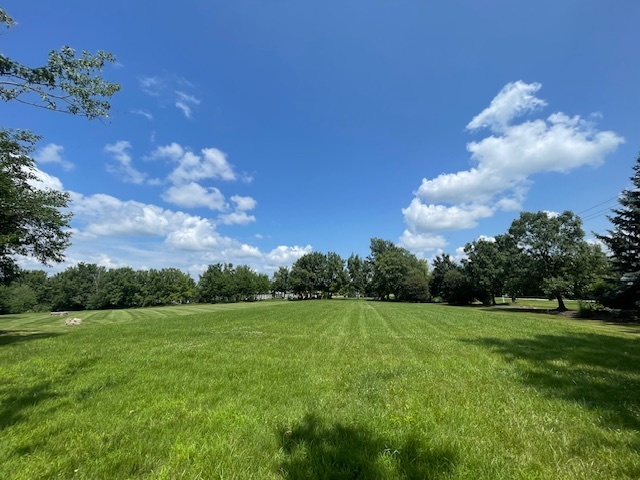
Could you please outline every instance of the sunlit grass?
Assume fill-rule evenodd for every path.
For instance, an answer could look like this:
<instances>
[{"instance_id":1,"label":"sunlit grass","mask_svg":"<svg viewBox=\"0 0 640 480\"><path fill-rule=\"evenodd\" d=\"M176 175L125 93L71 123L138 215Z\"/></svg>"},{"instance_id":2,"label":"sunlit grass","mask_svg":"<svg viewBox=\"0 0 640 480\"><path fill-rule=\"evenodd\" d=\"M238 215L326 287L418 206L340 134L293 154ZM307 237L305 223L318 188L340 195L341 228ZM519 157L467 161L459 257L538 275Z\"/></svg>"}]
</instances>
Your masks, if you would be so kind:
<instances>
[{"instance_id":1,"label":"sunlit grass","mask_svg":"<svg viewBox=\"0 0 640 480\"><path fill-rule=\"evenodd\" d=\"M74 313L84 321L80 326L66 327L63 319L36 314L0 317L0 367L0 478L300 478L422 479L427 478L503 479L520 478L640 478L640 346L638 336L588 323L540 314L485 311L481 309L359 301L281 302Z\"/></svg>"}]
</instances>

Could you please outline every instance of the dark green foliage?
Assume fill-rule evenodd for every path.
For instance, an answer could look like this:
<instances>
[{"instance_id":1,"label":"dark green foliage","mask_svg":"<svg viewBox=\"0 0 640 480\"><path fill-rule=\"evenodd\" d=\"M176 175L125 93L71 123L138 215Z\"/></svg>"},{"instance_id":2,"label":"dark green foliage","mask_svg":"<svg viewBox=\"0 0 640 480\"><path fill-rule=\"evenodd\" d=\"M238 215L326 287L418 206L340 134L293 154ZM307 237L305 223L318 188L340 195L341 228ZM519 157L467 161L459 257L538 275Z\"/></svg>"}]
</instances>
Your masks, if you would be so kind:
<instances>
[{"instance_id":1,"label":"dark green foliage","mask_svg":"<svg viewBox=\"0 0 640 480\"><path fill-rule=\"evenodd\" d=\"M474 297L471 283L460 267L456 267L447 271L444 276L442 284L441 297L447 302L454 305L465 305L471 303Z\"/></svg>"},{"instance_id":2,"label":"dark green foliage","mask_svg":"<svg viewBox=\"0 0 640 480\"><path fill-rule=\"evenodd\" d=\"M431 273L430 286L429 284L431 296L443 298L444 277L448 271L457 269L460 266L447 254L436 255L433 261L433 269Z\"/></svg>"},{"instance_id":3,"label":"dark green foliage","mask_svg":"<svg viewBox=\"0 0 640 480\"><path fill-rule=\"evenodd\" d=\"M372 264L356 254L352 254L347 261L347 270L349 278L348 290L349 296L365 296L370 289L372 277Z\"/></svg>"},{"instance_id":4,"label":"dark green foliage","mask_svg":"<svg viewBox=\"0 0 640 480\"><path fill-rule=\"evenodd\" d=\"M0 283L7 285L17 273L15 255L32 256L44 264L63 261L64 251L69 244L70 233L66 230L71 216L66 210L69 199L68 194L33 186L36 178L35 163L30 156L39 137L27 131L14 131L0 128ZM13 101L50 110L85 116L91 119L107 116L110 105L108 99L120 89L119 85L108 82L94 72L100 72L106 62L114 62L116 58L112 54L100 51L95 55L85 52L77 59L73 49L66 46L57 51L51 51L45 66L29 67L0 53L0 100ZM17 23L0 7L0 23L9 28Z\"/></svg>"},{"instance_id":5,"label":"dark green foliage","mask_svg":"<svg viewBox=\"0 0 640 480\"><path fill-rule=\"evenodd\" d=\"M270 283L268 277L264 274L259 274L246 265L241 265L234 268L232 264L223 264L219 263L214 265L209 265L207 269L200 277L198 288L198 296L200 301L210 303L224 302L255 301L258 295L268 294L270 287Z\"/></svg>"},{"instance_id":6,"label":"dark green foliage","mask_svg":"<svg viewBox=\"0 0 640 480\"><path fill-rule=\"evenodd\" d=\"M612 210L612 215L608 217L614 228L608 231L608 235L597 235L609 249L616 275L611 288L601 299L607 304L619 308L640 308L640 157L639 155L633 168L634 173L631 179L633 188L623 190L619 197L619 207Z\"/></svg>"},{"instance_id":7,"label":"dark green foliage","mask_svg":"<svg viewBox=\"0 0 640 480\"><path fill-rule=\"evenodd\" d=\"M524 258L526 276L542 288L549 298L556 298L558 302L558 310L566 310L563 300L564 296L574 294L576 288L593 281L596 274L605 273L598 271L600 267L595 260L598 256L597 250L588 246L584 240L584 233L581 227L581 219L569 210L559 215L551 215L543 211L535 213L522 212L519 218L513 221L509 231ZM591 267L585 270L584 265Z\"/></svg>"},{"instance_id":8,"label":"dark green foliage","mask_svg":"<svg viewBox=\"0 0 640 480\"><path fill-rule=\"evenodd\" d=\"M426 302L430 301L429 282L428 274L424 273L417 271L410 272L404 279L402 286L402 295L400 299L403 301L416 302Z\"/></svg>"},{"instance_id":9,"label":"dark green foliage","mask_svg":"<svg viewBox=\"0 0 640 480\"><path fill-rule=\"evenodd\" d=\"M333 252L325 254L318 252L312 252L301 256L293 265L289 277L291 291L295 293L302 298L316 298L320 297L331 298L333 294L337 293L347 284L348 280L347 274L344 270L344 260L337 254Z\"/></svg>"},{"instance_id":10,"label":"dark green foliage","mask_svg":"<svg viewBox=\"0 0 640 480\"><path fill-rule=\"evenodd\" d=\"M65 229L69 227L70 214L61 212L67 207L69 199L68 194L49 189L36 188L33 183L36 179L34 160L30 156L34 148L34 144L38 137L28 132L0 129L0 282L6 284L18 273L14 255L25 255L34 257L44 263L63 261L63 252L69 244L70 233Z\"/></svg>"},{"instance_id":11,"label":"dark green foliage","mask_svg":"<svg viewBox=\"0 0 640 480\"><path fill-rule=\"evenodd\" d=\"M371 254L368 260L372 266L372 274L371 289L376 297L387 300L393 296L394 300L407 301L425 301L430 298L429 289L428 265L425 261L418 258L407 250L397 246L389 241L373 238L371 242Z\"/></svg>"},{"instance_id":12,"label":"dark green foliage","mask_svg":"<svg viewBox=\"0 0 640 480\"><path fill-rule=\"evenodd\" d=\"M495 297L503 293L506 280L506 275L508 258L505 251L499 243L497 238L493 241L480 239L468 244L465 246L464 250L467 255L467 259L463 261L464 270L472 286L476 298L486 304L495 304Z\"/></svg>"},{"instance_id":13,"label":"dark green foliage","mask_svg":"<svg viewBox=\"0 0 640 480\"><path fill-rule=\"evenodd\" d=\"M271 291L274 296L285 296L291 291L290 278L290 270L286 267L280 267L274 274L271 283Z\"/></svg>"}]
</instances>

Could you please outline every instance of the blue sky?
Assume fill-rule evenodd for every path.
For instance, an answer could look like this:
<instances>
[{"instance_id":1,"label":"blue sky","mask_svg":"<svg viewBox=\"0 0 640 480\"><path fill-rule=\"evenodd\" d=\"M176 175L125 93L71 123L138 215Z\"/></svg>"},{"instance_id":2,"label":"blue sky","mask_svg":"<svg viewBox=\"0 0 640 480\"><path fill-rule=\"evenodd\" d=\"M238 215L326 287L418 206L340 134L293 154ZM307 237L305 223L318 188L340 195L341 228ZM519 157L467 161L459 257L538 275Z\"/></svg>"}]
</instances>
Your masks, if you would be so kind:
<instances>
[{"instance_id":1,"label":"blue sky","mask_svg":"<svg viewBox=\"0 0 640 480\"><path fill-rule=\"evenodd\" d=\"M443 251L453 255L474 238L504 233L520 211L583 211L585 231L603 232L608 226L604 210L616 204L615 197L626 186L640 146L640 67L636 51L639 44L640 3L632 0L612 2L577 0L526 2L498 1L335 1L311 2L275 1L96 2L5 1L4 7L19 23L0 37L3 53L33 66L43 63L49 50L67 45L79 50L105 50L116 54L119 63L106 67L103 76L122 85L107 121L92 121L11 103L2 105L2 126L30 129L44 136L35 155L45 183L71 192L74 236L66 263L51 271L82 261L113 267L129 265L135 268L178 267L197 276L209 263L248 264L268 274L311 250L367 256L371 236L391 240L428 259ZM25 268L37 268L35 262L23 261Z\"/></svg>"}]
</instances>

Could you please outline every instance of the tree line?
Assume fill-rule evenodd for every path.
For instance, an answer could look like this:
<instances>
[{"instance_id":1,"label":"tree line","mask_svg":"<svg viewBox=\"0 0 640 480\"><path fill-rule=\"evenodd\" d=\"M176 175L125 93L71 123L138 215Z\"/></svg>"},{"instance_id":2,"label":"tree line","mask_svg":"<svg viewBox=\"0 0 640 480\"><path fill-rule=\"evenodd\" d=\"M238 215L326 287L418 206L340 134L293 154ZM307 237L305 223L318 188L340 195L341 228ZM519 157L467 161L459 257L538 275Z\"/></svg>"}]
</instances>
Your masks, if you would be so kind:
<instances>
[{"instance_id":1,"label":"tree line","mask_svg":"<svg viewBox=\"0 0 640 480\"><path fill-rule=\"evenodd\" d=\"M435 256L430 269L427 261L390 241L377 238L370 239L370 254L365 258L353 253L346 261L336 252L313 252L303 255L290 267L280 267L271 278L244 265L234 266L228 262L209 265L196 282L192 277L176 268L134 270L129 267L110 269L93 264L78 264L50 277L43 271L19 271L8 281L0 282L0 313L18 313L30 311L126 308L197 302L233 302L258 300L268 294L274 297L301 299L330 298L336 295L348 297L368 297L388 301L426 302L441 301L461 305L476 301L494 305L496 297L507 295L513 299L524 296L540 296L557 299L559 310L565 310L564 298L595 299L604 305L628 309L638 309L640 298L640 156L631 179L635 187L623 191L610 219L614 227L608 234L597 236L609 250L608 256L598 244L587 242L580 217L569 211L558 214L546 212L522 212L505 233L492 238L481 238L464 246L465 257L459 261L445 253Z\"/></svg>"}]
</instances>

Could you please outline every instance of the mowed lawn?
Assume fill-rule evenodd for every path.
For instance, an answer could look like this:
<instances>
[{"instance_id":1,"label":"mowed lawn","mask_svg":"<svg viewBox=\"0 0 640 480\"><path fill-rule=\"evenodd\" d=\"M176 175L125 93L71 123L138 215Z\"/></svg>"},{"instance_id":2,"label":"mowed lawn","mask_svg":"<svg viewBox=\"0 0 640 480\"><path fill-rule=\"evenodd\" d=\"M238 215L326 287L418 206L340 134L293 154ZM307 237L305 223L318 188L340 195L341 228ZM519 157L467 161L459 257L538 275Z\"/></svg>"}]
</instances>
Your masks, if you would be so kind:
<instances>
[{"instance_id":1,"label":"mowed lawn","mask_svg":"<svg viewBox=\"0 0 640 480\"><path fill-rule=\"evenodd\" d=\"M189 306L71 314L84 319L81 326L65 326L62 319L39 314L0 317L0 471L0 478L121 479L131 478L312 479L587 479L640 478L640 335L634 327L619 327L547 315L430 305L334 300L299 302L274 301L247 304Z\"/></svg>"}]
</instances>

